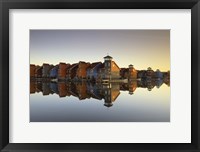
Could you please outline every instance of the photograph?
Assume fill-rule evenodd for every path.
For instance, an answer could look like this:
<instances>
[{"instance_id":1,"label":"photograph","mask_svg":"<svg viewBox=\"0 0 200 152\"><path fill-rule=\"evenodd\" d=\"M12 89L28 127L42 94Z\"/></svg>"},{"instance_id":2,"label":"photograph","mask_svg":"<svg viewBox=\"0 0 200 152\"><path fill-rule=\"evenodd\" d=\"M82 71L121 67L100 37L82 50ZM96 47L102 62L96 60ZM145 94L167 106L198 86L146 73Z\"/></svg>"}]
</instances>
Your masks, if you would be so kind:
<instances>
[{"instance_id":1,"label":"photograph","mask_svg":"<svg viewBox=\"0 0 200 152\"><path fill-rule=\"evenodd\" d=\"M171 152L177 151L192 152L200 152L200 100L199 96L200 80L200 42L200 0L180 0L173 2L169 0L137 1L133 0L129 1L117 0L99 1L41 0L0 0L0 26L1 40L0 49L2 62L0 67L1 79L1 108L0 118L1 130L0 151L32 151L57 152L70 151L98 152L102 151L111 152L131 151L136 152L150 152L154 151Z\"/></svg>"},{"instance_id":2,"label":"photograph","mask_svg":"<svg viewBox=\"0 0 200 152\"><path fill-rule=\"evenodd\" d=\"M81 29L29 29L29 49L30 79L29 114L30 122L170 122L170 105L171 101L170 94L170 30L168 29Z\"/></svg>"}]
</instances>

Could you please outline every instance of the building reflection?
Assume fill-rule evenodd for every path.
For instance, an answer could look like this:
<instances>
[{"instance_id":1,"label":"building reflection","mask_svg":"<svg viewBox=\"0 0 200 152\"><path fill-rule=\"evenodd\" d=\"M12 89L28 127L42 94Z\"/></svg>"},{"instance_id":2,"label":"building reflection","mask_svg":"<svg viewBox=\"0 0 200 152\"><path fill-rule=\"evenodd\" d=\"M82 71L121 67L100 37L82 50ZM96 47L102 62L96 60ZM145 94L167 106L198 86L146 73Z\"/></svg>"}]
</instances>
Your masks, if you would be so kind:
<instances>
[{"instance_id":1,"label":"building reflection","mask_svg":"<svg viewBox=\"0 0 200 152\"><path fill-rule=\"evenodd\" d=\"M69 82L52 82L32 81L30 83L30 94L32 94L42 92L43 95L57 94L60 98L73 96L79 99L79 100L83 100L91 98L93 98L97 100L104 100L104 106L108 107L112 106L114 101L119 97L120 93L120 91L126 91L131 95L133 95L137 88L145 88L149 91L150 91L155 87L159 89L161 85L165 84L170 87L170 82L169 80L155 79L146 79L148 80L143 80L131 81L128 83L106 83L108 84L97 83L81 82L77 83Z\"/></svg>"}]
</instances>

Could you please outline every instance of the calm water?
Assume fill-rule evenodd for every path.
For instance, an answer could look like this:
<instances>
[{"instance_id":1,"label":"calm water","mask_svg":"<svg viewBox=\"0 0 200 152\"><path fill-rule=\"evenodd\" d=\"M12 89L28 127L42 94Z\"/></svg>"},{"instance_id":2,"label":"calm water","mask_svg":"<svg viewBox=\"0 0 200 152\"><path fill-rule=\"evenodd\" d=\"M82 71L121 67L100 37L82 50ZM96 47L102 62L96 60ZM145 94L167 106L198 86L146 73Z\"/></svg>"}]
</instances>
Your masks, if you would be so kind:
<instances>
[{"instance_id":1,"label":"calm water","mask_svg":"<svg viewBox=\"0 0 200 152\"><path fill-rule=\"evenodd\" d=\"M128 84L119 84L115 83L104 85L100 84L82 83L51 83L31 82L30 87L30 121L33 122L170 122L170 88L168 83L168 85L164 83L160 80L154 81L135 81Z\"/></svg>"}]
</instances>

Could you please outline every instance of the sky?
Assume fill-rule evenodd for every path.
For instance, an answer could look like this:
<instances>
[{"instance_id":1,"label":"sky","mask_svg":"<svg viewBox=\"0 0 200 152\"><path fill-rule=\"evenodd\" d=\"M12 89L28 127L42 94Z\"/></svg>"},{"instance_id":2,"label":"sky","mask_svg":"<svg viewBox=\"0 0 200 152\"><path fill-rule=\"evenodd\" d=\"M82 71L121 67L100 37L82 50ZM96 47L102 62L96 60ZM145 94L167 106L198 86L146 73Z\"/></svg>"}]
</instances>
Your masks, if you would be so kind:
<instances>
[{"instance_id":1,"label":"sky","mask_svg":"<svg viewBox=\"0 0 200 152\"><path fill-rule=\"evenodd\" d=\"M47 63L55 65L61 62L69 63L71 64L83 61L92 63L93 62L104 61L103 57L109 55L113 57L113 61L117 63L120 68L126 67L130 64L134 65L135 69L140 70L146 69L150 67L154 70L159 69L162 71L166 71L170 70L170 30L30 30L30 64L41 65L44 63Z\"/></svg>"}]
</instances>

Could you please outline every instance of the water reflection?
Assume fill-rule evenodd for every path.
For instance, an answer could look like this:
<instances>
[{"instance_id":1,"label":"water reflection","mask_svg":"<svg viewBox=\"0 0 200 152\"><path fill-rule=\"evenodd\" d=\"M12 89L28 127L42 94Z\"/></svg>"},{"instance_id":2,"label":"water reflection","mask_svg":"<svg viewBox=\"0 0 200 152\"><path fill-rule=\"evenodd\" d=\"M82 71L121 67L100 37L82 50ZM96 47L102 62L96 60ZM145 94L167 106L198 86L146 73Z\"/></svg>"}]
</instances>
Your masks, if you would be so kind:
<instances>
[{"instance_id":1,"label":"water reflection","mask_svg":"<svg viewBox=\"0 0 200 152\"><path fill-rule=\"evenodd\" d=\"M30 94L39 93L37 92L42 92L43 97L44 96L52 94L57 94L60 98L73 96L74 97L78 98L79 100L92 99L90 98L97 100L104 100L104 106L109 107L113 106L113 102L120 96L120 91L128 91L129 95L133 95L136 89L138 88L142 88L149 90L147 91L151 91L154 87L159 88L164 84L168 86L170 86L170 80L164 81L161 79L150 79L148 80L141 80L131 81L128 83L109 83L105 84L99 83L94 83L84 82L86 81L76 83L70 82L50 82L34 81L30 82Z\"/></svg>"}]
</instances>

